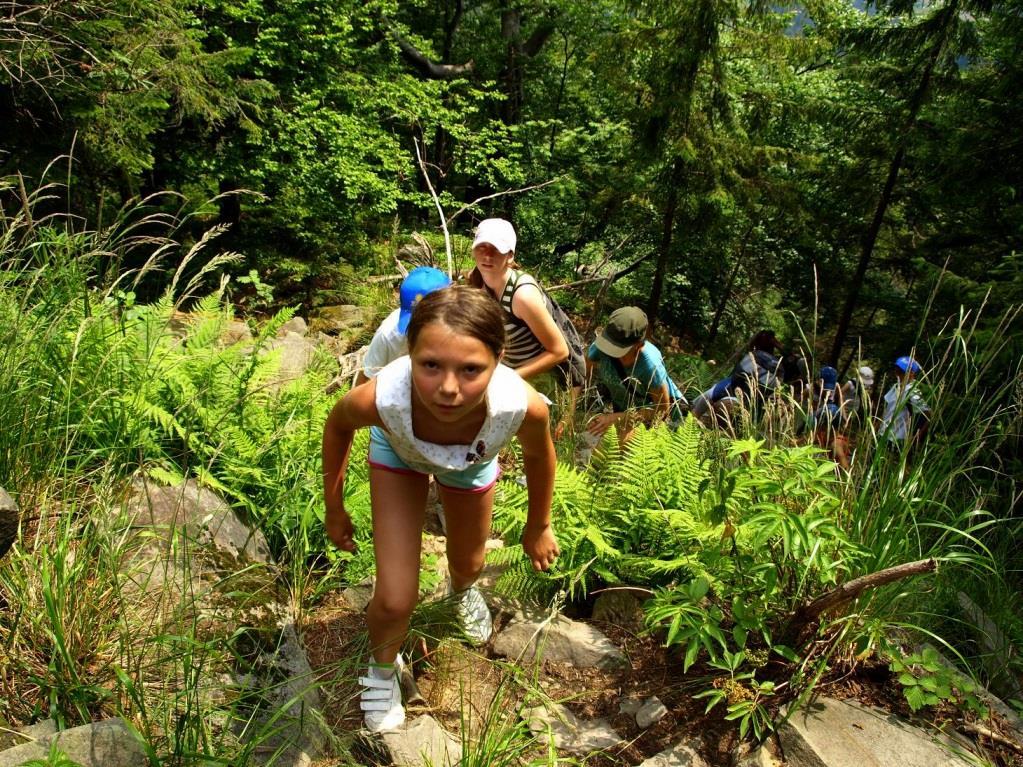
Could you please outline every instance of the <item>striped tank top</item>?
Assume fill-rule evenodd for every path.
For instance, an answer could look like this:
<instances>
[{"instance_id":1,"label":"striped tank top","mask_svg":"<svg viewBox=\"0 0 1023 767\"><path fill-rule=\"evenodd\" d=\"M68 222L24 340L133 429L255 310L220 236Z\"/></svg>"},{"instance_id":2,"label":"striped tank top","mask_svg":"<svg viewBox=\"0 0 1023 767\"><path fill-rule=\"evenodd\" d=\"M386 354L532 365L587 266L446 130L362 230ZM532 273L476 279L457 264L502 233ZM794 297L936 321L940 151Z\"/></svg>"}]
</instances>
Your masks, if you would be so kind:
<instances>
[{"instance_id":1,"label":"striped tank top","mask_svg":"<svg viewBox=\"0 0 1023 767\"><path fill-rule=\"evenodd\" d=\"M513 296L520 286L533 284L540 291L539 285L527 274L511 270L503 292L499 299L505 318L506 347L503 364L513 369L517 369L535 358L546 350L530 329L526 322L514 315L512 308ZM522 278L529 278L533 282L522 282Z\"/></svg>"}]
</instances>

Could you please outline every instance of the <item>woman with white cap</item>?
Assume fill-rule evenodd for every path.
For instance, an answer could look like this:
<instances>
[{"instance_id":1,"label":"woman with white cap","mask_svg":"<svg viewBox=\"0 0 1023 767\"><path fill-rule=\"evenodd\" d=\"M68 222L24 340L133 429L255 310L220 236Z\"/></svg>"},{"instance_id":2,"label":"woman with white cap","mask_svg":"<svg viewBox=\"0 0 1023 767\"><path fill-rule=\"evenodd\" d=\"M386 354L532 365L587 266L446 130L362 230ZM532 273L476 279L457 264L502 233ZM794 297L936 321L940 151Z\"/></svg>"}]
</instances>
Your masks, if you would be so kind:
<instances>
[{"instance_id":1,"label":"woman with white cap","mask_svg":"<svg viewBox=\"0 0 1023 767\"><path fill-rule=\"evenodd\" d=\"M538 378L552 372L569 358L569 346L548 309L542 289L532 276L513 268L516 244L516 233L511 223L498 217L482 220L476 230L472 251L476 266L469 278L470 284L484 288L499 301L504 312L507 343L502 362L541 390L551 394L551 388Z\"/></svg>"}]
</instances>

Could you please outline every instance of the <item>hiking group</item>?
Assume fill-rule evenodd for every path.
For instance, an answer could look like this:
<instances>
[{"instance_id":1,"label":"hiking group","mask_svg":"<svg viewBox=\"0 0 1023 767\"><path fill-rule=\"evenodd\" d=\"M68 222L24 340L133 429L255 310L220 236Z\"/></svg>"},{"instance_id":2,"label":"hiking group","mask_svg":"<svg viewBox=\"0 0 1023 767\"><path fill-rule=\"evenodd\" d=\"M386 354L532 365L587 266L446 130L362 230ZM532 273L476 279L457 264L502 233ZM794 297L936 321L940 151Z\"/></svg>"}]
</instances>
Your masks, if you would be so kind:
<instances>
[{"instance_id":1,"label":"hiking group","mask_svg":"<svg viewBox=\"0 0 1023 767\"><path fill-rule=\"evenodd\" d=\"M560 552L550 520L556 464L553 437L576 423L577 411L585 412L579 442L591 448L613 425L623 446L638 423L679 422L688 411L712 426L743 408L755 413L784 383L806 414L807 431L845 467L849 467L849 424L872 417L873 370L861 366L852 380L839 387L837 370L825 366L811 383L804 356L786 353L772 331L758 332L730 375L689 404L668 373L661 350L647 338L648 317L635 305L615 309L587 349L567 316L534 277L515 268L516 234L511 222L493 217L479 223L471 250L475 264L464 285L453 285L448 275L430 266L413 269L400 285L400 304L373 334L356 385L334 405L323 430L323 463L326 533L341 550L354 551L354 528L342 501L355 430L369 428L368 455L376 581L366 617L372 655L365 675L359 678L365 727L374 733L396 728L405 721L398 676L405 662L400 652L418 596L421 543L430 478L435 482L444 513L450 591L468 639L486 643L493 629L489 608L475 584L483 567L499 470L498 453L515 437L520 444L528 497L527 519L521 543L536 570L548 570ZM891 445L914 441L926 428L928 408L914 385L921 366L909 356L897 359L897 380L885 396L880 428Z\"/></svg>"}]
</instances>

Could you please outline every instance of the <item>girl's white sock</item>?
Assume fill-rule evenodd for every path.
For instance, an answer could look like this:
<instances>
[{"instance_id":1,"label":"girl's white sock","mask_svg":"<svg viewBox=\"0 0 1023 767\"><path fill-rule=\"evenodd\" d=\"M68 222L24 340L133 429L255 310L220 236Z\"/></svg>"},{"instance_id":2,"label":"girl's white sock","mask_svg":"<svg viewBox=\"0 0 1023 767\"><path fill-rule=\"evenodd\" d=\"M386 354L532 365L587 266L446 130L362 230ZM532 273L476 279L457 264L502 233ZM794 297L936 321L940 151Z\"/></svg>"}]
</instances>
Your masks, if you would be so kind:
<instances>
[{"instance_id":1,"label":"girl's white sock","mask_svg":"<svg viewBox=\"0 0 1023 767\"><path fill-rule=\"evenodd\" d=\"M393 678L395 671L395 664L381 665L377 665L377 662L372 655L369 660L369 676L377 679L386 680Z\"/></svg>"}]
</instances>

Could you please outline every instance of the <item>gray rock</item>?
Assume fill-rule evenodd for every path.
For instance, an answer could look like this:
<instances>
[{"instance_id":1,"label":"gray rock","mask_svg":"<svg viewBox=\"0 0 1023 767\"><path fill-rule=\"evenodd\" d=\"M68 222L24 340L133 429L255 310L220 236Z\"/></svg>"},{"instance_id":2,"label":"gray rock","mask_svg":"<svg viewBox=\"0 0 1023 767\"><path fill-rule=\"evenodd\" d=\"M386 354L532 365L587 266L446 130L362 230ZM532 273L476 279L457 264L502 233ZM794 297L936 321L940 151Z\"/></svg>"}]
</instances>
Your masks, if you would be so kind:
<instances>
[{"instance_id":1,"label":"gray rock","mask_svg":"<svg viewBox=\"0 0 1023 767\"><path fill-rule=\"evenodd\" d=\"M917 728L884 711L866 707L854 702L820 698L814 703L796 712L780 729L780 737L787 764L791 767L967 767L973 763L954 754L953 750L964 751L965 747L946 738Z\"/></svg>"},{"instance_id":2,"label":"gray rock","mask_svg":"<svg viewBox=\"0 0 1023 767\"><path fill-rule=\"evenodd\" d=\"M751 753L741 757L736 762L735 767L781 767L783 763L767 751L766 747L760 747Z\"/></svg>"},{"instance_id":3,"label":"gray rock","mask_svg":"<svg viewBox=\"0 0 1023 767\"><path fill-rule=\"evenodd\" d=\"M381 734L381 740L390 755L391 763L399 767L424 767L429 764L433 767L454 767L461 759L462 751L460 742L444 730L438 722L430 716L424 715L407 722L401 729Z\"/></svg>"},{"instance_id":4,"label":"gray rock","mask_svg":"<svg viewBox=\"0 0 1023 767\"><path fill-rule=\"evenodd\" d=\"M341 595L344 600L351 609L357 612L364 612L372 598L374 587L374 578L368 577L359 583L348 587L343 590Z\"/></svg>"},{"instance_id":5,"label":"gray rock","mask_svg":"<svg viewBox=\"0 0 1023 767\"><path fill-rule=\"evenodd\" d=\"M46 760L53 741L73 761L84 767L146 767L149 763L139 739L122 719L115 718L66 730L62 732L43 735L33 742L14 747L0 752L0 767L15 767L34 759Z\"/></svg>"},{"instance_id":6,"label":"gray rock","mask_svg":"<svg viewBox=\"0 0 1023 767\"><path fill-rule=\"evenodd\" d=\"M990 687L997 694L1007 698L1023 700L1023 688L1015 674L1010 671L1012 664L1013 646L1011 641L976 603L965 592L959 592L957 598L964 613L976 629L983 654L982 655L990 681Z\"/></svg>"},{"instance_id":7,"label":"gray rock","mask_svg":"<svg viewBox=\"0 0 1023 767\"><path fill-rule=\"evenodd\" d=\"M625 714L634 718L638 712L643 706L643 701L638 698L632 697L627 698L621 698L619 705L619 714Z\"/></svg>"},{"instance_id":8,"label":"gray rock","mask_svg":"<svg viewBox=\"0 0 1023 767\"><path fill-rule=\"evenodd\" d=\"M548 706L534 706L523 710L522 717L532 732L545 744L552 742L558 750L583 755L612 748L624 741L605 719L589 720L580 720L565 706L553 703Z\"/></svg>"},{"instance_id":9,"label":"gray rock","mask_svg":"<svg viewBox=\"0 0 1023 767\"><path fill-rule=\"evenodd\" d=\"M628 666L627 660L618 648L600 632L590 625L572 620L560 615L546 623L538 616L526 616L519 612L511 623L495 637L493 648L497 654L527 662L532 661L539 652L544 659L572 665L578 668L594 667L609 670L620 669Z\"/></svg>"},{"instance_id":10,"label":"gray rock","mask_svg":"<svg viewBox=\"0 0 1023 767\"><path fill-rule=\"evenodd\" d=\"M709 767L707 763L694 748L685 743L680 743L642 762L638 767Z\"/></svg>"},{"instance_id":11,"label":"gray rock","mask_svg":"<svg viewBox=\"0 0 1023 767\"><path fill-rule=\"evenodd\" d=\"M248 529L219 496L190 479L178 486L159 486L146 482L137 482L126 509L130 524L138 530L151 529L162 534L161 539L168 548L171 544L171 531L184 531L188 538L201 545L211 545L235 559L240 564L271 563L271 556L266 539L260 531Z\"/></svg>"},{"instance_id":12,"label":"gray rock","mask_svg":"<svg viewBox=\"0 0 1023 767\"><path fill-rule=\"evenodd\" d=\"M294 316L280 327L277 333L278 337L284 337L290 333L294 333L300 336L306 336L308 329L307 321L302 316Z\"/></svg>"},{"instance_id":13,"label":"gray rock","mask_svg":"<svg viewBox=\"0 0 1023 767\"><path fill-rule=\"evenodd\" d=\"M260 747L254 751L253 765L272 759L276 767L307 765L321 752L325 742L318 689L291 615L287 595L279 586L278 572L262 532L250 530L218 496L191 480L175 487L162 487L139 481L125 508L132 536L122 570L127 590L135 592L130 602L138 620L147 620L157 631L175 631L180 623L195 631L240 631L238 642L255 677L250 686L263 691L240 704L233 719L224 723L244 740L260 739ZM208 678L199 679L196 685L205 702L214 706L231 684L223 680L230 667L219 665L208 668Z\"/></svg>"},{"instance_id":14,"label":"gray rock","mask_svg":"<svg viewBox=\"0 0 1023 767\"><path fill-rule=\"evenodd\" d=\"M593 620L610 623L634 631L642 627L643 619L642 601L634 593L624 590L609 590L600 594L595 601L591 616Z\"/></svg>"},{"instance_id":15,"label":"gray rock","mask_svg":"<svg viewBox=\"0 0 1023 767\"><path fill-rule=\"evenodd\" d=\"M668 714L668 711L664 704L655 696L646 700L641 707L635 714L637 724L641 729L645 729L651 726Z\"/></svg>"},{"instance_id":16,"label":"gray rock","mask_svg":"<svg viewBox=\"0 0 1023 767\"><path fill-rule=\"evenodd\" d=\"M0 557L4 556L13 544L17 536L20 514L18 505L5 489L0 486Z\"/></svg>"},{"instance_id":17,"label":"gray rock","mask_svg":"<svg viewBox=\"0 0 1023 767\"><path fill-rule=\"evenodd\" d=\"M286 384L300 377L305 373L312 363L318 347L316 343L303 336L296 333L290 332L283 337L270 340L266 347L267 351L280 351L280 362L275 380L278 385Z\"/></svg>"},{"instance_id":18,"label":"gray rock","mask_svg":"<svg viewBox=\"0 0 1023 767\"><path fill-rule=\"evenodd\" d=\"M253 337L251 330L247 323L241 320L231 320L225 327L220 336L220 342L227 347L237 343L243 343L251 341Z\"/></svg>"},{"instance_id":19,"label":"gray rock","mask_svg":"<svg viewBox=\"0 0 1023 767\"><path fill-rule=\"evenodd\" d=\"M426 239L417 232L411 234L412 242L403 244L398 250L397 257L398 261L407 261L417 265L432 265L434 252L432 247Z\"/></svg>"},{"instance_id":20,"label":"gray rock","mask_svg":"<svg viewBox=\"0 0 1023 767\"><path fill-rule=\"evenodd\" d=\"M332 335L336 335L355 330L359 330L371 322L375 315L375 311L371 308L354 305L335 305L321 307L313 318L308 322L308 334L322 332Z\"/></svg>"}]
</instances>

